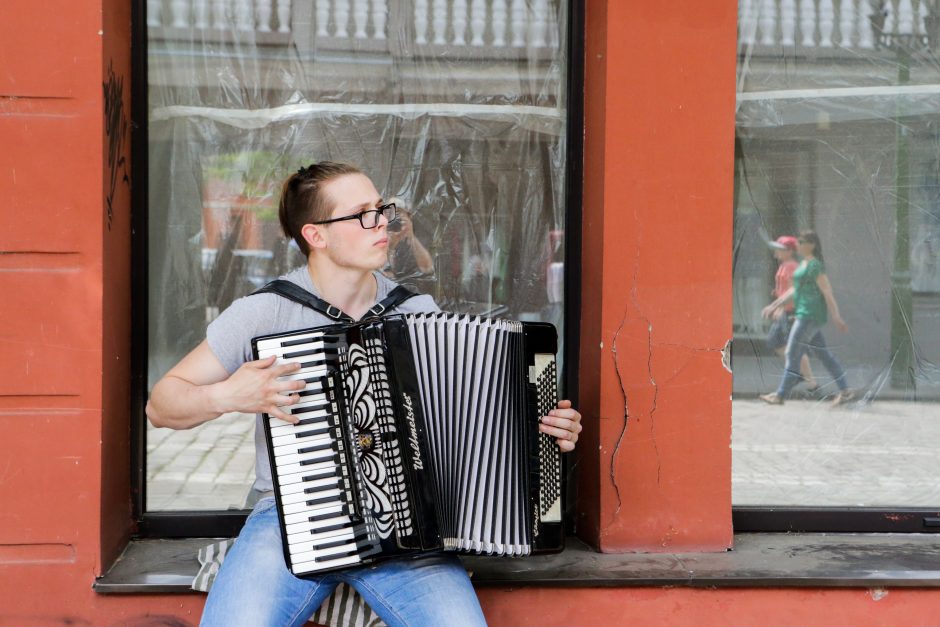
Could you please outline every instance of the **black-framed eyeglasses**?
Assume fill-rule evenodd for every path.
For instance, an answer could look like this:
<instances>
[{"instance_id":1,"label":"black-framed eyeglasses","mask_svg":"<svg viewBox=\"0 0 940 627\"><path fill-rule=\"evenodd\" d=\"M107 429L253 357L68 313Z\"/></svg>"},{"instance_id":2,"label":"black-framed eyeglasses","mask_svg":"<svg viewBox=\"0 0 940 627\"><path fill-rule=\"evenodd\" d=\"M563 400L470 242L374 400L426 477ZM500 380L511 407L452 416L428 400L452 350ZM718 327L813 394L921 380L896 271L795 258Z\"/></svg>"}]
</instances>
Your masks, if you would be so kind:
<instances>
[{"instance_id":1,"label":"black-framed eyeglasses","mask_svg":"<svg viewBox=\"0 0 940 627\"><path fill-rule=\"evenodd\" d=\"M384 215L389 223L395 221L397 217L396 205L393 203L388 203L378 207L375 209L363 211L358 213L343 217L314 222L312 224L320 225L343 221L358 219L362 228L367 229L371 229L375 228L379 225L380 217Z\"/></svg>"}]
</instances>

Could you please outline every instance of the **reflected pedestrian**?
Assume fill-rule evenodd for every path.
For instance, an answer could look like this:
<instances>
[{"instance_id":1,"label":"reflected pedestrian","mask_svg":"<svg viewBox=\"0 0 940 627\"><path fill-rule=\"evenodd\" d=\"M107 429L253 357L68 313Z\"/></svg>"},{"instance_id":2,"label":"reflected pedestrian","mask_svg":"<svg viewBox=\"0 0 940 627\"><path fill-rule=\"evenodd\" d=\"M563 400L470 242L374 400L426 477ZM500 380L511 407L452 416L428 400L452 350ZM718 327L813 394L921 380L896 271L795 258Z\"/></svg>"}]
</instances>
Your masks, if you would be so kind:
<instances>
[{"instance_id":1,"label":"reflected pedestrian","mask_svg":"<svg viewBox=\"0 0 940 627\"><path fill-rule=\"evenodd\" d=\"M796 255L798 244L797 238L789 235L782 235L774 241L768 243L774 252L774 256L778 263L778 267L775 276L775 284L772 294L773 299L779 298L791 288L793 275L799 265ZM783 306L775 308L770 316L773 320L767 339L767 346L781 357L785 357L785 351L794 318L794 305L792 301L787 301ZM800 372L803 380L808 384L810 392L816 392L818 388L810 364L808 355L804 353L800 361Z\"/></svg>"},{"instance_id":2,"label":"reflected pedestrian","mask_svg":"<svg viewBox=\"0 0 940 627\"><path fill-rule=\"evenodd\" d=\"M387 276L402 284L426 277L431 277L434 272L434 264L432 256L424 245L414 233L411 210L399 197L391 198L388 202L396 205L398 216L397 221L390 224L388 229L389 245L389 256Z\"/></svg>"},{"instance_id":3,"label":"reflected pedestrian","mask_svg":"<svg viewBox=\"0 0 940 627\"><path fill-rule=\"evenodd\" d=\"M795 319L787 341L785 373L776 392L760 395L760 399L770 404L782 405L792 389L801 379L799 364L804 354L808 352L818 357L834 379L839 390L833 402L834 406L854 399L854 392L848 388L843 367L826 345L821 329L830 317L840 331L847 332L849 328L842 318L828 278L825 272L822 245L816 233L812 231L803 231L798 238L798 252L802 259L794 273L792 286L761 312L765 318L771 317L776 310L792 299Z\"/></svg>"}]
</instances>

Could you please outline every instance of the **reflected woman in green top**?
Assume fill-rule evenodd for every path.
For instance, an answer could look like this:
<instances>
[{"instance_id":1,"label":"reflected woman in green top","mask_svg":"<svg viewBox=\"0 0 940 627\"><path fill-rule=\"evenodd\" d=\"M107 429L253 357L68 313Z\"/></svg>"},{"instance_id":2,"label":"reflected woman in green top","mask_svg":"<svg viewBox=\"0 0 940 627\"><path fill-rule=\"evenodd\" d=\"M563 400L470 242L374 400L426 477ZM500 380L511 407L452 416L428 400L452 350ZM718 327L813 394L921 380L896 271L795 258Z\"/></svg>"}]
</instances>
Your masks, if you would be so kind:
<instances>
[{"instance_id":1,"label":"reflected woman in green top","mask_svg":"<svg viewBox=\"0 0 940 627\"><path fill-rule=\"evenodd\" d=\"M789 335L786 350L786 364L783 378L776 392L761 395L760 399L770 404L782 404L792 389L801 379L799 366L802 356L807 353L818 358L832 376L839 390L833 404L841 404L852 399L855 395L848 387L843 367L826 345L821 329L830 318L841 332L848 332L848 326L842 318L829 281L826 275L821 243L816 233L812 231L803 231L798 238L798 253L803 259L793 275L793 286L772 303L763 309L762 313L765 318L770 318L792 298L795 320Z\"/></svg>"}]
</instances>

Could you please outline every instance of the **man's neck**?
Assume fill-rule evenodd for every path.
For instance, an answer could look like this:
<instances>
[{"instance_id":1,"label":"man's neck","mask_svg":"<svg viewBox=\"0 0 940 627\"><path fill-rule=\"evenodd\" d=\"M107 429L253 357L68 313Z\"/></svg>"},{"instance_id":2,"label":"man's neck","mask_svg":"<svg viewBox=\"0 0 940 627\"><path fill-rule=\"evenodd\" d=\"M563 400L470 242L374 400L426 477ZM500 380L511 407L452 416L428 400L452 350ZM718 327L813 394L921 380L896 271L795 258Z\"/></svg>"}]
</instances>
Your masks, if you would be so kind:
<instances>
[{"instance_id":1,"label":"man's neck","mask_svg":"<svg viewBox=\"0 0 940 627\"><path fill-rule=\"evenodd\" d=\"M326 260L317 260L313 254L308 260L307 270L310 277L323 299L355 319L361 318L374 304L376 300L378 287L376 280L372 272L340 267Z\"/></svg>"}]
</instances>

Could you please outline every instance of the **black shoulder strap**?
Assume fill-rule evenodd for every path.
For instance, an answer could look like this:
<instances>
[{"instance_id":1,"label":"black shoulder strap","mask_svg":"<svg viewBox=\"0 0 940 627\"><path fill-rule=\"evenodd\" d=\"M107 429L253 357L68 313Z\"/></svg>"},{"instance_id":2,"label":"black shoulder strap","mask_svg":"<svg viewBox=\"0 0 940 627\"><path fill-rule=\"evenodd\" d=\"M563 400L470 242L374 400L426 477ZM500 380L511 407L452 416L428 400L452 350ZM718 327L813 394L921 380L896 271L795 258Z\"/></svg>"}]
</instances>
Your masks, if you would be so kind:
<instances>
[{"instance_id":1,"label":"black shoulder strap","mask_svg":"<svg viewBox=\"0 0 940 627\"><path fill-rule=\"evenodd\" d=\"M277 278L256 291L252 294L273 293L310 308L338 322L354 322L351 316L292 282ZM396 286L387 297L370 309L364 317L371 316L379 316L417 294L401 286Z\"/></svg>"},{"instance_id":2,"label":"black shoulder strap","mask_svg":"<svg viewBox=\"0 0 940 627\"><path fill-rule=\"evenodd\" d=\"M384 312L397 306L418 294L404 287L399 285L392 290L387 297L370 309L368 313L369 316L381 316Z\"/></svg>"},{"instance_id":3,"label":"black shoulder strap","mask_svg":"<svg viewBox=\"0 0 940 627\"><path fill-rule=\"evenodd\" d=\"M267 284L252 294L273 293L315 310L338 322L353 322L352 318L339 309L331 305L327 302L288 280L278 279Z\"/></svg>"}]
</instances>

